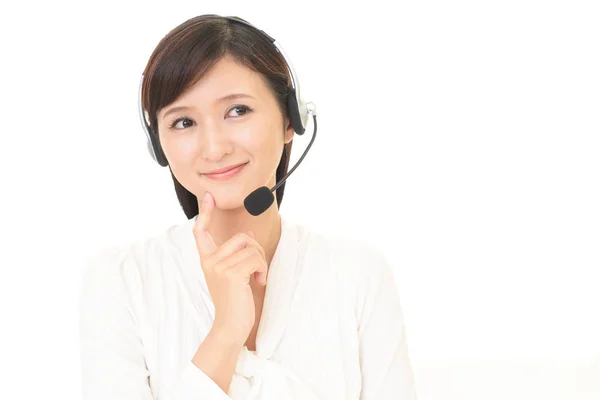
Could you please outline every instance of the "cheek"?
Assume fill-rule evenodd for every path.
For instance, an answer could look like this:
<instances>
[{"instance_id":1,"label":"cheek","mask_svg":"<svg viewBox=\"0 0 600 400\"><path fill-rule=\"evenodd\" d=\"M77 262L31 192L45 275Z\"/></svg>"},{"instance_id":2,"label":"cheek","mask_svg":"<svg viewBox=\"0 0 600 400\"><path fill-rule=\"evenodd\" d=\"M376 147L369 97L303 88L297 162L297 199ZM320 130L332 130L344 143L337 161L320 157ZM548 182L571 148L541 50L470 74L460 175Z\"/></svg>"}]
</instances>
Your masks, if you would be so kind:
<instances>
[{"instance_id":1,"label":"cheek","mask_svg":"<svg viewBox=\"0 0 600 400\"><path fill-rule=\"evenodd\" d=\"M235 142L237 146L250 153L261 162L264 157L264 154L268 154L278 147L279 142L283 143L283 138L279 139L277 136L278 132L272 124L267 121L261 120L246 129L237 133Z\"/></svg>"},{"instance_id":2,"label":"cheek","mask_svg":"<svg viewBox=\"0 0 600 400\"><path fill-rule=\"evenodd\" d=\"M283 149L283 137L279 138L276 136L283 133L271 129L267 134L263 134L251 143L247 143L247 151L251 152L255 160L261 167L261 169L268 169L270 170L276 168L280 160L281 152Z\"/></svg>"},{"instance_id":3,"label":"cheek","mask_svg":"<svg viewBox=\"0 0 600 400\"><path fill-rule=\"evenodd\" d=\"M196 181L197 181L196 168L194 164L195 157L197 153L196 144L192 142L180 139L175 140L169 140L162 144L166 156L169 162L169 167L172 173L181 185L191 192L196 194L198 189Z\"/></svg>"},{"instance_id":4,"label":"cheek","mask_svg":"<svg viewBox=\"0 0 600 400\"><path fill-rule=\"evenodd\" d=\"M265 153L273 155L276 149L283 148L284 142L284 132L278 124L274 123L277 118L271 118L267 121L263 121L262 129L256 129L256 139L253 144L254 147L260 151L260 153Z\"/></svg>"},{"instance_id":5,"label":"cheek","mask_svg":"<svg viewBox=\"0 0 600 400\"><path fill-rule=\"evenodd\" d=\"M190 135L189 137L171 138L166 139L161 143L166 156L170 160L170 164L180 164L185 165L192 161L197 153L198 149L196 148L197 144Z\"/></svg>"}]
</instances>

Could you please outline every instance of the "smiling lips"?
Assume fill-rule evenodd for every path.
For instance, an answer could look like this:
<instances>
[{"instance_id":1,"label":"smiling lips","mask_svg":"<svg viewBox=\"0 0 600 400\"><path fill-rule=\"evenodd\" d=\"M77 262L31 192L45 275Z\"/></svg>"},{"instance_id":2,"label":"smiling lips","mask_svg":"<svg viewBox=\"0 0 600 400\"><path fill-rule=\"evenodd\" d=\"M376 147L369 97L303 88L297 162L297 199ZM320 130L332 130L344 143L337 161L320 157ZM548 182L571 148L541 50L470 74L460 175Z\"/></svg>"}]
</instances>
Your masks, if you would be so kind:
<instances>
[{"instance_id":1,"label":"smiling lips","mask_svg":"<svg viewBox=\"0 0 600 400\"><path fill-rule=\"evenodd\" d=\"M217 170L215 170L216 172L201 174L208 178L214 180L224 180L229 179L238 174L243 168L247 163L243 163Z\"/></svg>"}]
</instances>

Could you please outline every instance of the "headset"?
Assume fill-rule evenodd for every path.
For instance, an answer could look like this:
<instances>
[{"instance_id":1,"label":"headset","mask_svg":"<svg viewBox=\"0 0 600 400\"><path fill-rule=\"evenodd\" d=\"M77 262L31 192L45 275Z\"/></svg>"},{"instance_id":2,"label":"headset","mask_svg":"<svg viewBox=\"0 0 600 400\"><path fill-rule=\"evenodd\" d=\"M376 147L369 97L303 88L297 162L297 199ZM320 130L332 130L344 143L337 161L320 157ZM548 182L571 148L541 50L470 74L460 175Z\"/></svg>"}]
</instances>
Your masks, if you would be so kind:
<instances>
[{"instance_id":1,"label":"headset","mask_svg":"<svg viewBox=\"0 0 600 400\"><path fill-rule=\"evenodd\" d=\"M212 13L204 16L223 18L229 21L242 24L257 30L272 42L278 52L283 56L290 74L292 83L292 89L288 95L287 102L289 119L296 134L303 135L306 130L310 116L313 116L313 136L303 154L294 166L272 189L265 187L258 188L247 197L244 202L246 209L253 215L259 215L270 207L274 199L272 193L284 182L303 160L315 139L317 130L316 107L314 103L304 101L300 94L300 86L298 76L288 56L279 42L262 30L245 21L233 16L219 16ZM142 100L142 90L144 75L142 74L140 81L138 101L140 119L147 139L147 148L153 160L163 167L168 166L168 162L160 146L158 134L153 132L151 128L147 111L143 109Z\"/></svg>"}]
</instances>

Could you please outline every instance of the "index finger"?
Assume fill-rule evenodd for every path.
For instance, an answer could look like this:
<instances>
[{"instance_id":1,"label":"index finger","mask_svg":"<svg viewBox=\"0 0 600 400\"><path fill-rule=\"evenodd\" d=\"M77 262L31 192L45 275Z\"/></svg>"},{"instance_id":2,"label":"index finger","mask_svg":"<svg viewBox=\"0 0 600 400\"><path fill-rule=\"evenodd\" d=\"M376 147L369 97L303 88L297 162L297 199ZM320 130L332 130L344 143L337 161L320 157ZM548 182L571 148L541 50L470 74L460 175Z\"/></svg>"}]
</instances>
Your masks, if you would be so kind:
<instances>
[{"instance_id":1,"label":"index finger","mask_svg":"<svg viewBox=\"0 0 600 400\"><path fill-rule=\"evenodd\" d=\"M201 259L202 259L216 251L217 247L212 237L208 231L210 223L212 212L215 206L214 199L210 193L206 192L199 211L198 216L193 229L198 251Z\"/></svg>"}]
</instances>

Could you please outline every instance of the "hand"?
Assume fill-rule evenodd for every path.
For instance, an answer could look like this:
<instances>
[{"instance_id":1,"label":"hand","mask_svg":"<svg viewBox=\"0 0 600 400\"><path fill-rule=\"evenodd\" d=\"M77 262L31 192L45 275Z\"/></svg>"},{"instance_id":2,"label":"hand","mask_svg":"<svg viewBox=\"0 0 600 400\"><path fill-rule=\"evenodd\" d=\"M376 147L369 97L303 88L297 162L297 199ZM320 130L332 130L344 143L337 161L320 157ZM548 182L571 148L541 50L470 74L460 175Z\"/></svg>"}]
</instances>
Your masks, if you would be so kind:
<instances>
[{"instance_id":1,"label":"hand","mask_svg":"<svg viewBox=\"0 0 600 400\"><path fill-rule=\"evenodd\" d=\"M193 231L202 267L210 294L215 306L215 319L213 327L234 340L239 340L242 344L247 339L255 323L255 308L250 279L252 275L258 285L264 286L266 282L268 267L263 249L254 239L252 232L236 234L218 248L208 230L215 205L214 199L211 194L207 192L201 206Z\"/></svg>"}]
</instances>

